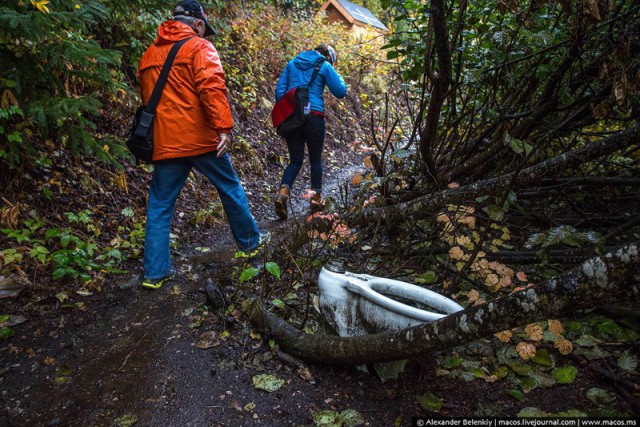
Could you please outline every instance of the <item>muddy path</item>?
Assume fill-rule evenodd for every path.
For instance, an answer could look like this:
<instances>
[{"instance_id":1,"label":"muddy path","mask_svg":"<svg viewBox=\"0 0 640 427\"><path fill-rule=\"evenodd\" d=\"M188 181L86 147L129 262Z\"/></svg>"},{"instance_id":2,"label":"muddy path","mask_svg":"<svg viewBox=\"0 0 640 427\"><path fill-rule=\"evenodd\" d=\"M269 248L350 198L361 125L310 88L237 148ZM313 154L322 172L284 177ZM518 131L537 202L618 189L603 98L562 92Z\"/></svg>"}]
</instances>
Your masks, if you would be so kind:
<instances>
[{"instance_id":1,"label":"muddy path","mask_svg":"<svg viewBox=\"0 0 640 427\"><path fill-rule=\"evenodd\" d=\"M411 417L426 414L417 397L430 392L444 400L438 416L513 416L526 406L536 406L552 411L589 406L583 391L603 381L585 368L572 385L529 392L526 404L509 396L510 384L505 381L489 384L481 380L470 382L436 375L442 355L427 355L421 360L410 361L400 378L383 383L374 375L353 367L308 366L306 371L281 359L269 344L251 330L238 307L252 290L238 289L230 276L241 263L233 257L235 247L226 226L215 226L181 240L174 257L179 273L177 279L158 291L140 289L140 264L132 265L132 274L113 279L119 282L108 291L85 297L83 305L58 303L58 310L41 311L36 300L27 304L28 321L15 327L16 335L0 347L0 426L130 426L161 426L314 425L313 416L322 411L356 410L362 417L366 426L410 425ZM292 220L276 221L268 198L262 197L260 185L248 188L253 212L261 226L271 230L275 240L292 227ZM350 167L328 166L326 194L337 194L340 183L350 178L360 166L356 160ZM228 305L218 308L209 307L202 289L207 280L213 281L225 296ZM270 393L253 387L252 378L260 374L274 375L285 382L280 389ZM302 220L306 217L307 205L299 190L293 202L294 213ZM198 249L205 242L213 242L211 250L197 260ZM301 174L300 182L309 178Z\"/></svg>"},{"instance_id":2,"label":"muddy path","mask_svg":"<svg viewBox=\"0 0 640 427\"><path fill-rule=\"evenodd\" d=\"M17 334L8 346L1 349L3 360L2 387L3 413L0 419L2 425L126 425L134 421L139 425L239 425L258 423L269 425L306 424L310 419L310 412L340 400L340 385L355 374L351 369L326 370L315 374L318 384L313 385L296 374L296 366L288 366L274 359L268 345L251 332L237 310L207 311L203 285L207 279L215 281L225 294L228 303L233 303L235 291L229 275L237 261L233 256L236 247L226 227L220 226L206 231L198 240L215 242L204 263L194 261L192 244L181 245L174 260L179 272L177 279L156 293L139 288L140 268L120 279L115 291L90 297L86 302L91 311L60 308L57 316L30 321L16 328ZM292 225L286 221L276 220L269 202L251 206L260 226L271 230L275 239ZM278 392L268 393L255 389L251 383L252 376L261 373L271 373L287 379L286 386ZM330 170L331 181L325 186L327 195L336 195L339 185L359 167L355 166ZM309 203L297 195L291 199L294 215L304 222ZM195 345L204 331L213 331L218 337L214 347L202 350ZM358 409L377 412L373 404ZM376 380L361 373L365 381ZM301 173L300 181L308 178ZM52 331L46 325L56 325Z\"/></svg>"}]
</instances>

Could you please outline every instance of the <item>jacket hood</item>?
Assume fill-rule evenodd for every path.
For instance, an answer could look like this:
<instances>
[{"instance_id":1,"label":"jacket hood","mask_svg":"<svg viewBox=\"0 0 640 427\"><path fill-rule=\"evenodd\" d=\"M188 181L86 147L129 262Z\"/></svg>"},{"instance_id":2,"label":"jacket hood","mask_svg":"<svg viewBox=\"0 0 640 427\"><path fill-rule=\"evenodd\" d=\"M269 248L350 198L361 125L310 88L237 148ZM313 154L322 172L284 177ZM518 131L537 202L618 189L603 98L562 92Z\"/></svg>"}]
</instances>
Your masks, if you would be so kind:
<instances>
[{"instance_id":1,"label":"jacket hood","mask_svg":"<svg viewBox=\"0 0 640 427\"><path fill-rule=\"evenodd\" d=\"M318 52L314 50L311 50L300 53L294 60L294 64L298 69L302 70L306 70L314 67L320 62L324 61L326 58Z\"/></svg>"},{"instance_id":2,"label":"jacket hood","mask_svg":"<svg viewBox=\"0 0 640 427\"><path fill-rule=\"evenodd\" d=\"M161 45L171 44L188 37L197 36L196 32L189 26L181 22L171 20L167 20L162 23L158 29L158 34L153 44Z\"/></svg>"}]
</instances>

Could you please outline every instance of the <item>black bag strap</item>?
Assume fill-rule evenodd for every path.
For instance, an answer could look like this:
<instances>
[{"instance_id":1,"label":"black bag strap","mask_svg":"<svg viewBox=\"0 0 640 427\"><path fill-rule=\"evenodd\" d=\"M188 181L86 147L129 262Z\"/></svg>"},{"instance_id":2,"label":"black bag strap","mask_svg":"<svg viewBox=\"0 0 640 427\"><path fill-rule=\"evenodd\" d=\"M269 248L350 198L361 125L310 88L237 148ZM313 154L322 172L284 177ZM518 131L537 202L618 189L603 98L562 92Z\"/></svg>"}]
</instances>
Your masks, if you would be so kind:
<instances>
[{"instance_id":1,"label":"black bag strap","mask_svg":"<svg viewBox=\"0 0 640 427\"><path fill-rule=\"evenodd\" d=\"M164 64L158 79L144 111L149 114L154 115L164 87L165 85L171 68L178 51L182 46L185 43L193 37L191 37L180 40L174 44L171 49Z\"/></svg>"},{"instance_id":2,"label":"black bag strap","mask_svg":"<svg viewBox=\"0 0 640 427\"><path fill-rule=\"evenodd\" d=\"M312 82L313 82L317 75L324 62L324 60L321 60L315 67L314 71L310 80L308 84L307 83L307 87L310 87Z\"/></svg>"}]
</instances>

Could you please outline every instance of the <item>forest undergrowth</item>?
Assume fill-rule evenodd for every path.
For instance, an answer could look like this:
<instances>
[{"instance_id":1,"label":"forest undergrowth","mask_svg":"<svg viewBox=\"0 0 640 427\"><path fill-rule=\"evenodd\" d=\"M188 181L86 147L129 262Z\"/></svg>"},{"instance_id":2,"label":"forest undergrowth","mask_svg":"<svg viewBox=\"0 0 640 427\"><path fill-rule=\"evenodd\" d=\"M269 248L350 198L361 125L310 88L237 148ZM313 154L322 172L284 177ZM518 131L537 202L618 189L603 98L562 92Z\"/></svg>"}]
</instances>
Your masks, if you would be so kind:
<instances>
[{"instance_id":1,"label":"forest undergrowth","mask_svg":"<svg viewBox=\"0 0 640 427\"><path fill-rule=\"evenodd\" d=\"M384 40L355 41L337 26L312 19L312 9L257 2L250 6L212 2L218 36L213 41L223 60L236 127L231 155L258 219L270 218L270 201L287 160L285 146L272 129L269 116L275 83L283 66L297 52L327 41L338 48L338 69L350 87L345 100L327 98L328 126L324 163L337 169L360 168L325 201L324 211L291 219L259 262L235 258L225 270L237 291L227 293L236 316L253 302L307 334L326 334L326 325L318 310L317 274L328 259L341 258L351 271L404 280L449 296L466 308L483 307L558 279L591 258L637 245L640 236L638 132L639 44L640 9L630 1L520 2L406 2L380 1L394 31ZM137 61L170 4L88 1L73 5L16 2L0 9L3 72L0 82L1 186L0 269L22 296L0 318L2 339L11 339L17 314L64 309L92 311L83 298L115 290L125 275L139 271L150 166L135 165L122 148L129 119L138 102L134 75ZM494 388L509 405L477 404L475 415L638 416L638 345L640 334L636 295L630 290L627 300L561 317L528 322L434 354L429 373L443 390L451 387ZM173 242L175 253L204 252L192 259L206 259L208 230L225 227L225 218L214 190L199 174L191 175L177 204ZM432 389L412 399L423 414L455 414L455 400ZM402 360L379 377L392 382L406 365ZM576 394L575 399L548 401L543 397L561 395L564 389ZM261 344L276 354L278 336ZM633 265L619 275L638 277ZM300 187L295 195L306 199L312 195Z\"/></svg>"}]
</instances>

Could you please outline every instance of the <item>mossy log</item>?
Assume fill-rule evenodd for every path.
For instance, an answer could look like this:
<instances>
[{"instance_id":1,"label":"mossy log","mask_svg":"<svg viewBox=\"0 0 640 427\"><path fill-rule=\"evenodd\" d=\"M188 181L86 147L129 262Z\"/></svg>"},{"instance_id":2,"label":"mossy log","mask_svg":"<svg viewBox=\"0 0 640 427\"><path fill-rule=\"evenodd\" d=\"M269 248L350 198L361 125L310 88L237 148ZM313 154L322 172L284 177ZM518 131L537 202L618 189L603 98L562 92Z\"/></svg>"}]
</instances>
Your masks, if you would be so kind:
<instances>
[{"instance_id":1,"label":"mossy log","mask_svg":"<svg viewBox=\"0 0 640 427\"><path fill-rule=\"evenodd\" d=\"M251 318L253 325L275 340L283 351L297 358L313 363L337 365L368 364L424 356L433 351L454 347L494 333L540 320L560 317L580 309L588 309L603 305L631 306L640 303L640 258L638 244L631 244L602 256L594 257L557 278L467 309L433 322L398 331L352 337L342 337L303 333L280 318L260 308L253 311Z\"/></svg>"}]
</instances>

